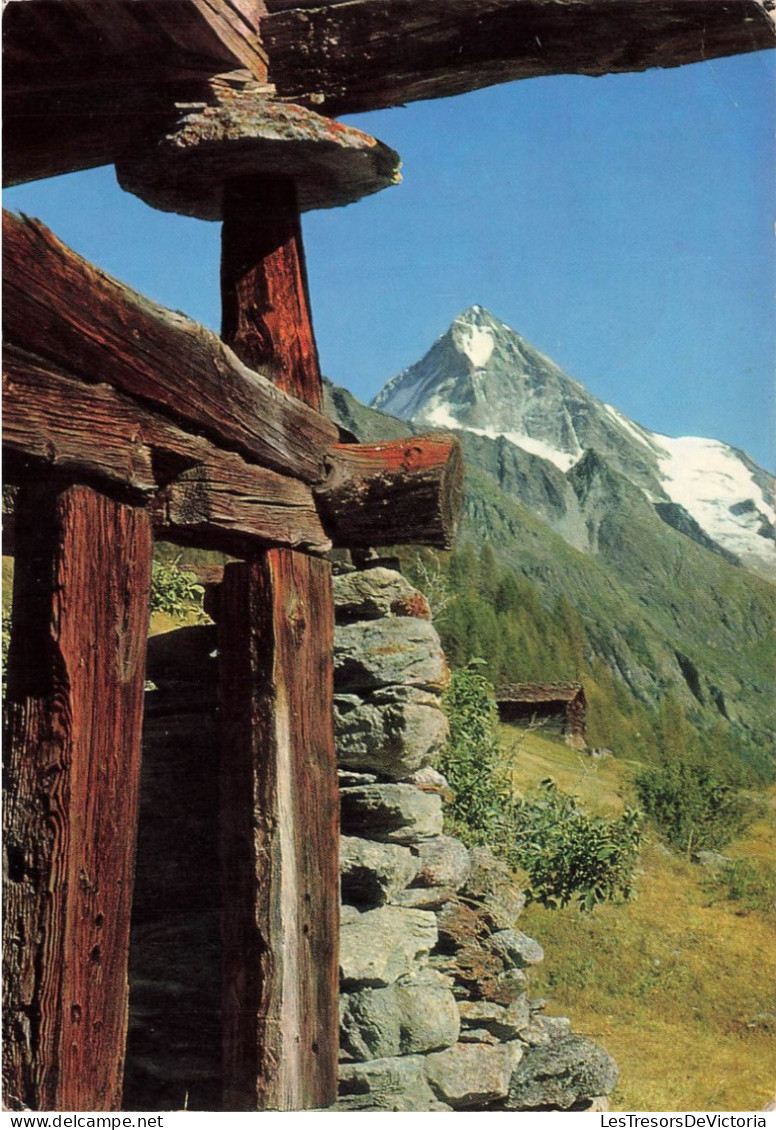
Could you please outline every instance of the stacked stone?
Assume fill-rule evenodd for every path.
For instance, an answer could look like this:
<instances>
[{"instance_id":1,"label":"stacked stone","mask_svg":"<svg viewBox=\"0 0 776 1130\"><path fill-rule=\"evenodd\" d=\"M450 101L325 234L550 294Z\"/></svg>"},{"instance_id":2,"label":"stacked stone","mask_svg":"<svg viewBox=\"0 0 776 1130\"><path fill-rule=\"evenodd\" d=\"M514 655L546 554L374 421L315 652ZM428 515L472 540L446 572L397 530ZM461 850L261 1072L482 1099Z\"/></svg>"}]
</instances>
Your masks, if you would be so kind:
<instances>
[{"instance_id":1,"label":"stacked stone","mask_svg":"<svg viewBox=\"0 0 776 1130\"><path fill-rule=\"evenodd\" d=\"M487 1110L601 1110L617 1079L616 1064L601 1047L571 1033L568 1019L541 1016L543 1002L528 998L526 970L543 959L540 945L514 927L525 902L506 869L485 847L471 850L443 832L443 801L451 796L446 780L432 767L448 735L440 698L449 674L425 598L396 571L379 567L334 577L338 625L335 635L335 717L342 800L341 1056L339 1109L400 1111Z\"/></svg>"}]
</instances>

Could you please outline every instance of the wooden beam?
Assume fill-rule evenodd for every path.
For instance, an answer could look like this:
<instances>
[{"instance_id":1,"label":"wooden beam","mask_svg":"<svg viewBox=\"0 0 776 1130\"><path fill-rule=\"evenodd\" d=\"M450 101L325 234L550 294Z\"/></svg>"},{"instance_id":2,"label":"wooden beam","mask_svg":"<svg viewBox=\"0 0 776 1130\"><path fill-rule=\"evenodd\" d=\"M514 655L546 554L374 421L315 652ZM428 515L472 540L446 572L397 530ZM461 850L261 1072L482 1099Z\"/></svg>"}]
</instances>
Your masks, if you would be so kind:
<instances>
[{"instance_id":1,"label":"wooden beam","mask_svg":"<svg viewBox=\"0 0 776 1130\"><path fill-rule=\"evenodd\" d=\"M566 73L596 75L669 67L776 46L776 30L770 4L759 0L466 0L336 0L312 4L298 0L267 0L268 13L260 28L269 58L269 78L280 96L336 114L394 106L414 100L443 97L511 80Z\"/></svg>"},{"instance_id":2,"label":"wooden beam","mask_svg":"<svg viewBox=\"0 0 776 1130\"><path fill-rule=\"evenodd\" d=\"M223 1005L225 1109L304 1109L329 1107L336 1101L338 1052L339 798L333 728L333 598L329 564L286 550L274 550L228 570L219 621L224 742L222 747L223 917ZM317 405L321 402L320 376L308 309L295 195L292 182L264 186L258 179L226 188L222 280L225 336L249 364L266 355L286 390Z\"/></svg>"},{"instance_id":3,"label":"wooden beam","mask_svg":"<svg viewBox=\"0 0 776 1130\"><path fill-rule=\"evenodd\" d=\"M405 544L423 544L448 549L452 546L462 503L463 459L460 442L453 436L431 435L374 444L338 444L329 455L331 470L326 482L314 490L322 517L335 545L352 548Z\"/></svg>"},{"instance_id":4,"label":"wooden beam","mask_svg":"<svg viewBox=\"0 0 776 1130\"><path fill-rule=\"evenodd\" d=\"M143 138L148 128L157 129L177 100L192 101L205 95L211 75L240 68L260 82L266 79L267 62L258 31L265 8L262 0L100 0L12 0L4 6L3 33L3 185L10 185L110 163Z\"/></svg>"},{"instance_id":5,"label":"wooden beam","mask_svg":"<svg viewBox=\"0 0 776 1130\"><path fill-rule=\"evenodd\" d=\"M105 385L89 385L11 347L3 352L3 435L7 479L20 481L32 477L92 483L148 504L157 538L240 555L274 543L324 553L331 544L318 516L310 488L302 482L249 463L235 453L223 451L205 439L191 434Z\"/></svg>"},{"instance_id":6,"label":"wooden beam","mask_svg":"<svg viewBox=\"0 0 776 1130\"><path fill-rule=\"evenodd\" d=\"M41 223L4 213L4 331L8 341L87 380L102 380L140 401L149 402L176 421L188 424L223 446L282 473L313 483L324 478L324 454L338 439L337 427L317 412L279 390L265 377L250 370L213 334L182 315L159 306L130 290L72 252Z\"/></svg>"},{"instance_id":7,"label":"wooden beam","mask_svg":"<svg viewBox=\"0 0 776 1130\"><path fill-rule=\"evenodd\" d=\"M141 84L146 80L141 68L133 73L130 65L144 59L155 66L157 80L162 78L165 64L173 78L184 59L213 71L246 67L259 81L266 78L266 55L260 39L259 26L266 9L262 0L155 0L152 4L126 0L12 0L4 5L3 28L5 75L10 90L56 88L66 77L68 87L92 84L95 70L106 73L109 66L113 68L112 87Z\"/></svg>"},{"instance_id":8,"label":"wooden beam","mask_svg":"<svg viewBox=\"0 0 776 1130\"><path fill-rule=\"evenodd\" d=\"M58 1111L120 1110L127 1009L127 969L140 758L141 726L151 567L151 528L148 513L115 502L82 486L59 491L44 486L23 488L16 502L16 558L11 646L8 665L4 839L9 869L5 888L3 966L4 1100L11 1108Z\"/></svg>"},{"instance_id":9,"label":"wooden beam","mask_svg":"<svg viewBox=\"0 0 776 1130\"><path fill-rule=\"evenodd\" d=\"M220 714L223 734L221 802L224 995L223 999L225 1110L326 1108L336 1100L338 1032L338 858L339 812L332 721L333 612L328 563L279 549L245 565L227 565L219 604Z\"/></svg>"}]
</instances>

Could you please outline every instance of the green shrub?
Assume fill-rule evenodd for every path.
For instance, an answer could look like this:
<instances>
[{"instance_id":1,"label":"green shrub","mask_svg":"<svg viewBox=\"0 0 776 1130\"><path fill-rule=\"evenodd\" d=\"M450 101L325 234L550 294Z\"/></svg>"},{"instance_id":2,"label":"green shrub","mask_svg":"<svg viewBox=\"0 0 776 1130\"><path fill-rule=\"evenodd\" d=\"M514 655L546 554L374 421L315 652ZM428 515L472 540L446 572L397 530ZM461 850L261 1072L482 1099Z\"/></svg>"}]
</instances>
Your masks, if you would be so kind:
<instances>
[{"instance_id":1,"label":"green shrub","mask_svg":"<svg viewBox=\"0 0 776 1130\"><path fill-rule=\"evenodd\" d=\"M438 766L449 782L454 794L451 811L453 830L469 844L489 844L497 851L504 840L508 821L509 797L500 775L502 753L497 733L497 712L492 686L481 672L482 661L474 659L468 666L454 672L444 699L444 704L450 726L450 738Z\"/></svg>"},{"instance_id":2,"label":"green shrub","mask_svg":"<svg viewBox=\"0 0 776 1130\"><path fill-rule=\"evenodd\" d=\"M750 807L743 795L726 783L708 766L679 758L648 769L638 775L635 782L639 801L669 844L686 853L701 849L717 849L726 845L742 831L750 816Z\"/></svg>"},{"instance_id":3,"label":"green shrub","mask_svg":"<svg viewBox=\"0 0 776 1130\"><path fill-rule=\"evenodd\" d=\"M203 587L198 581L196 575L179 566L180 557L170 562L155 560L153 564L150 606L152 612L159 611L178 618L189 617L195 614L198 618L203 615L202 610Z\"/></svg>"},{"instance_id":4,"label":"green shrub","mask_svg":"<svg viewBox=\"0 0 776 1130\"><path fill-rule=\"evenodd\" d=\"M576 799L562 792L549 778L535 794L522 798L514 795L507 774L506 758L497 734L497 713L491 685L481 672L483 665L475 660L462 670L454 672L445 700L450 726L450 739L440 764L454 792L451 830L469 844L488 844L498 856L529 873L528 897L550 908L565 906L576 896L582 910L590 910L600 902L625 900L632 895L632 874L640 843L640 817L632 808L618 821L585 814Z\"/></svg>"},{"instance_id":5,"label":"green shrub","mask_svg":"<svg viewBox=\"0 0 776 1130\"><path fill-rule=\"evenodd\" d=\"M531 884L526 893L531 901L536 901L551 909L565 906L576 897L582 910L590 911L599 903L629 900L633 894L632 877L641 842L641 813L629 806L620 819L591 816L581 808L576 798L564 792L549 777L541 783L539 790L518 802L515 815L515 843L512 853L514 860L528 872Z\"/></svg>"}]
</instances>

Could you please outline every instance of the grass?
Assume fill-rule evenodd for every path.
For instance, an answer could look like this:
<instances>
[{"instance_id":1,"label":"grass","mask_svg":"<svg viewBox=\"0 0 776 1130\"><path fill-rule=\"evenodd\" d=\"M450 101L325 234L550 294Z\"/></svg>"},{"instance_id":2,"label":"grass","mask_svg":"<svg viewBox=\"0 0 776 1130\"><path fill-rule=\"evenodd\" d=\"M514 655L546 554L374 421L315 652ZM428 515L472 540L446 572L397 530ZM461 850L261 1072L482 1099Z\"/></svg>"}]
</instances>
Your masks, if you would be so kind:
<instances>
[{"instance_id":1,"label":"grass","mask_svg":"<svg viewBox=\"0 0 776 1130\"><path fill-rule=\"evenodd\" d=\"M656 836L648 836L640 863L637 899L623 906L607 905L586 916L571 907L559 912L529 906L519 925L543 943L547 957L532 978L532 994L549 997L548 1012L571 1017L573 1029L603 1043L620 1065L620 1081L612 1099L613 1111L757 1111L773 1097L776 1075L776 910L746 911L735 901L712 901L707 871L664 848ZM554 740L504 727L503 735L512 751L514 780L525 790L547 775L583 799L591 811L614 814L627 798L635 764L615 759L592 761ZM729 856L764 861L773 852L775 789L769 792L762 818L725 851Z\"/></svg>"}]
</instances>

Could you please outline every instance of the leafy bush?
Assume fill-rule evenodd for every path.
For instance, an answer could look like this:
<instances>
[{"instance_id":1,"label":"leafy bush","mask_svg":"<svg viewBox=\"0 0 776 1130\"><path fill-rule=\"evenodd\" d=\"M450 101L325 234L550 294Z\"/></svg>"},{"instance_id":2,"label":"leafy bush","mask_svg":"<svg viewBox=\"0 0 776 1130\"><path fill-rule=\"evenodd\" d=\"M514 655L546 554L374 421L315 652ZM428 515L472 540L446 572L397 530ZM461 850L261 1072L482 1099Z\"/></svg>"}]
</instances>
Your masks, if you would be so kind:
<instances>
[{"instance_id":1,"label":"leafy bush","mask_svg":"<svg viewBox=\"0 0 776 1130\"><path fill-rule=\"evenodd\" d=\"M469 843L480 844L488 843L496 850L503 841L508 821L509 796L500 776L502 753L497 734L497 712L492 686L481 672L482 661L474 659L468 666L453 673L444 703L450 726L450 738L439 765L453 789L452 820L453 830Z\"/></svg>"},{"instance_id":2,"label":"leafy bush","mask_svg":"<svg viewBox=\"0 0 776 1130\"><path fill-rule=\"evenodd\" d=\"M544 780L535 794L519 801L516 814L516 842L512 853L515 859L529 874L531 885L527 892L529 899L551 909L565 906L576 896L582 909L590 912L597 903L628 900L633 894L633 872L641 842L641 813L629 806L620 820L588 815L580 806L577 799L559 789L550 778Z\"/></svg>"},{"instance_id":3,"label":"leafy bush","mask_svg":"<svg viewBox=\"0 0 776 1130\"><path fill-rule=\"evenodd\" d=\"M170 562L155 560L153 564L150 606L152 612L159 611L174 617L189 617L193 614L199 617L203 615L201 610L204 588L198 581L196 575L180 567L179 563L180 557Z\"/></svg>"},{"instance_id":4,"label":"leafy bush","mask_svg":"<svg viewBox=\"0 0 776 1130\"><path fill-rule=\"evenodd\" d=\"M720 779L710 767L679 758L648 769L637 776L635 783L640 802L669 844L689 854L692 850L721 848L737 836L749 820L750 806L740 793Z\"/></svg>"},{"instance_id":5,"label":"leafy bush","mask_svg":"<svg viewBox=\"0 0 776 1130\"><path fill-rule=\"evenodd\" d=\"M445 701L452 734L440 765L454 792L452 830L470 845L486 843L512 866L522 866L530 878L529 897L549 908L564 906L576 896L582 910L592 910L597 903L630 898L632 892L631 878L641 839L639 814L629 808L620 821L591 816L582 811L577 799L562 792L551 780L545 780L536 794L523 798L514 795L507 776L504 752L497 737L497 715L492 687L481 672L482 664L476 661L454 673Z\"/></svg>"}]
</instances>

